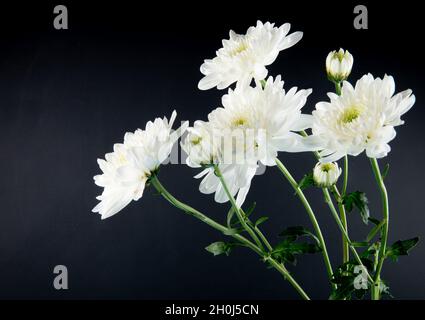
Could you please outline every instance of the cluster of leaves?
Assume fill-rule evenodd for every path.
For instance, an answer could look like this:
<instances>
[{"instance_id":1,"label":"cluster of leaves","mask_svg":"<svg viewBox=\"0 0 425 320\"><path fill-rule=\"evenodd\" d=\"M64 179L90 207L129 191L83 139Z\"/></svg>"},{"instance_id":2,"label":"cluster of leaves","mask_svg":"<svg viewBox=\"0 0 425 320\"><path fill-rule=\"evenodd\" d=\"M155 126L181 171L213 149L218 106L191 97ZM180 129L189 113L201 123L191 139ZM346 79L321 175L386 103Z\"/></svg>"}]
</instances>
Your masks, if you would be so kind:
<instances>
[{"instance_id":1,"label":"cluster of leaves","mask_svg":"<svg viewBox=\"0 0 425 320\"><path fill-rule=\"evenodd\" d=\"M335 300L346 299L344 300L355 299L361 299L369 292L373 285L367 279L366 274L356 260L350 260L337 268L333 273L332 282L336 284L337 288L331 292L330 299ZM380 241L370 243L373 236L383 227L383 222L372 218L368 219L376 225L368 235L368 241L353 243L356 247L366 247L366 249L361 255L362 262L371 276L375 270L377 259L380 248ZM399 256L408 255L409 251L416 246L420 238L416 237L415 238L404 240L398 240L386 248L386 253L385 257L397 261ZM389 289L385 281L381 279L379 289L382 295L386 295L391 296Z\"/></svg>"},{"instance_id":2,"label":"cluster of leaves","mask_svg":"<svg viewBox=\"0 0 425 320\"><path fill-rule=\"evenodd\" d=\"M233 248L242 244L235 242L228 242L218 241L211 244L204 248L209 252L213 254L214 256L224 254L228 256ZM225 234L229 236L241 233L245 231L241 224L233 207L229 211L227 215L227 222L228 230ZM248 219L254 211L256 205L255 201L245 212L242 211L241 213L247 224L248 224L253 228L257 227L269 218L265 216L260 217L253 223Z\"/></svg>"},{"instance_id":3,"label":"cluster of leaves","mask_svg":"<svg viewBox=\"0 0 425 320\"><path fill-rule=\"evenodd\" d=\"M386 220L380 220L370 217L367 198L365 193L360 191L345 194L340 200L348 212L352 212L355 208L360 212L362 219L366 225L370 222L374 225L363 242L351 242L354 247L361 247L366 248L361 255L362 263L372 277L375 271L380 248L380 237L376 240L377 235L381 236ZM286 229L279 234L281 240L270 253L271 257L281 263L289 263L296 265L298 256L304 254L312 254L322 251L319 240L312 232L301 226L294 226ZM335 269L331 280L336 286L328 299L339 300L362 299L369 293L374 284L368 281L365 270L353 259ZM410 250L417 245L420 238L416 237L411 239L397 241L386 247L385 257L397 262L399 256L408 255ZM229 255L233 248L242 244L235 242L229 242L217 241L204 248L214 255ZM228 235L244 232L236 212L230 208L227 217ZM247 224L254 229L269 219L264 216L259 218L253 223L249 219L255 208L255 203L245 211L240 212ZM299 187L303 189L314 185L312 174L308 174L299 182ZM391 295L386 282L381 279L379 289L382 295ZM383 176L387 174L387 169Z\"/></svg>"},{"instance_id":4,"label":"cluster of leaves","mask_svg":"<svg viewBox=\"0 0 425 320\"><path fill-rule=\"evenodd\" d=\"M310 254L322 251L319 240L312 232L301 226L294 226L286 229L278 235L283 239L273 248L269 255L281 263L289 263L296 265L297 261L296 256L303 254ZM235 242L229 242L219 241L210 244L205 249L215 256L224 254L228 256L234 247L242 244ZM230 230L225 234L230 235L242 232L244 231L234 210L230 209L227 216L227 224ZM255 202L247 211L242 213L248 225L255 229L262 223L269 219L264 216L257 219L254 223L249 220L249 217L255 209ZM308 242L299 240L307 238L311 240Z\"/></svg>"},{"instance_id":5,"label":"cluster of leaves","mask_svg":"<svg viewBox=\"0 0 425 320\"><path fill-rule=\"evenodd\" d=\"M366 193L360 191L356 191L347 194L342 197L342 202L348 212L352 212L354 208L357 208L360 213L363 222L367 225L369 221L371 221L370 217L370 213L368 205L369 202L367 196L366 198ZM384 180L388 174L389 170L389 164L386 164L382 173L381 174Z\"/></svg>"},{"instance_id":6,"label":"cluster of leaves","mask_svg":"<svg viewBox=\"0 0 425 320\"><path fill-rule=\"evenodd\" d=\"M363 266L359 265L357 261L353 259L343 264L336 269L331 280L337 287L332 292L329 299L334 300L340 300L363 299L372 288L375 285L368 280L367 274L373 277L373 273L376 267L376 261L379 249L379 242L373 243L371 244L367 242L358 242L353 244L357 247L366 247L366 249L360 256ZM380 284L380 291L381 295L391 295L385 281L381 279Z\"/></svg>"},{"instance_id":7,"label":"cluster of leaves","mask_svg":"<svg viewBox=\"0 0 425 320\"><path fill-rule=\"evenodd\" d=\"M323 251L322 250L319 241L315 235L305 228L301 226L293 226L295 227L290 227L281 232L279 236L283 238L274 248L271 254L273 258L282 263L290 263L296 265L297 261L296 256L303 254L311 254ZM311 242L304 242L298 241L302 238L308 238L314 241Z\"/></svg>"},{"instance_id":8,"label":"cluster of leaves","mask_svg":"<svg viewBox=\"0 0 425 320\"><path fill-rule=\"evenodd\" d=\"M387 246L385 254L386 258L389 258L394 261L398 261L399 256L408 255L410 250L416 246L419 241L419 237L414 237L414 238L403 240L398 240L391 245ZM375 225L371 230L367 236L364 245L369 247L364 254L370 254L374 252L370 251L375 249L373 248L379 248L379 244L380 244L379 240L374 243L372 241L375 237L382 229L385 224L385 220L380 221L380 220L370 217L367 219Z\"/></svg>"},{"instance_id":9,"label":"cluster of leaves","mask_svg":"<svg viewBox=\"0 0 425 320\"><path fill-rule=\"evenodd\" d=\"M349 193L343 196L342 201L343 204L348 212L352 212L355 206L359 211L361 216L364 223L368 225L370 214L368 206L368 200L365 193L360 191L354 191L356 192Z\"/></svg>"},{"instance_id":10,"label":"cluster of leaves","mask_svg":"<svg viewBox=\"0 0 425 320\"><path fill-rule=\"evenodd\" d=\"M329 298L331 300L341 300L362 299L366 294L370 288L371 284L367 282L367 278L365 276L365 271L360 268L357 262L353 260L351 260L341 265L335 269L331 281L336 285L336 289L333 290ZM366 258L362 258L362 262L368 271L373 269L373 263L370 259Z\"/></svg>"}]
</instances>

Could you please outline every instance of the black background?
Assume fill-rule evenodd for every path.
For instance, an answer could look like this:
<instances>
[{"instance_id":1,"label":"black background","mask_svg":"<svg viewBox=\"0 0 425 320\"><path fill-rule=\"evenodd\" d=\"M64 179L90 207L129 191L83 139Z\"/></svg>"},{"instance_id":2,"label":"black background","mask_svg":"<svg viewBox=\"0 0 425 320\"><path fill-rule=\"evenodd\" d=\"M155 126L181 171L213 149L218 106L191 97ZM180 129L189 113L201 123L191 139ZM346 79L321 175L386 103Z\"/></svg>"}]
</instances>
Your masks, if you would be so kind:
<instances>
[{"instance_id":1,"label":"black background","mask_svg":"<svg viewBox=\"0 0 425 320\"><path fill-rule=\"evenodd\" d=\"M208 113L220 104L220 97L225 91L199 91L196 86L200 78L199 66L205 58L212 58L231 28L242 34L259 19L280 24L291 22L293 31L304 31L304 37L296 46L282 52L269 70L271 75L282 74L286 87L314 88L305 110L311 111L315 103L326 98L326 92L334 90L324 74L324 61L328 51L344 47L356 57L351 81L370 71L374 76L394 75L398 92L411 87L417 99L416 105L404 118L407 124L397 128L397 137L391 144L393 151L381 163L390 163L391 169L386 181L390 195L391 217L390 242L415 236L424 237L423 191L425 147L423 139L424 61L421 45L423 34L420 6L404 1L394 4L367 4L369 11L369 30L354 30L353 25L355 3L341 2L308 3L275 1L254 3L221 1L192 3L186 2L89 2L66 1L55 3L22 3L2 6L0 14L0 202L0 298L66 298L200 299L298 299L296 292L274 271L269 269L252 253L242 248L234 251L229 257L213 257L202 248L223 236L176 210L149 189L140 201L130 205L117 215L104 221L91 211L101 190L93 184L92 177L100 172L95 160L111 150L113 143L121 141L124 133L144 126L145 122L157 116L170 115L174 107L178 112L178 120L206 119ZM311 226L305 212L288 185L275 168L268 168L265 174L255 178L246 203L257 201L257 216L268 215L271 219L262 226L274 243L280 230L292 225ZM398 263L386 262L383 273L397 299L421 299L425 297L424 245L420 244L409 257L403 257ZM191 177L198 172L183 165L163 166L159 177L173 194L223 222L228 206L215 204L212 197L198 193L198 182ZM302 257L296 267L290 269L312 298L326 299L330 291L321 255ZM364 190L369 195L372 216L380 217L380 202L367 157L351 158L349 190ZM336 266L340 260L340 235L317 189L307 191L325 234L332 262ZM316 163L311 154L281 154L280 158L298 179ZM65 264L69 271L69 291L57 291L52 287L54 265ZM54 30L53 25L53 7L58 4L66 4L69 14L69 30ZM361 241L369 231L354 212L349 218L352 238Z\"/></svg>"}]
</instances>

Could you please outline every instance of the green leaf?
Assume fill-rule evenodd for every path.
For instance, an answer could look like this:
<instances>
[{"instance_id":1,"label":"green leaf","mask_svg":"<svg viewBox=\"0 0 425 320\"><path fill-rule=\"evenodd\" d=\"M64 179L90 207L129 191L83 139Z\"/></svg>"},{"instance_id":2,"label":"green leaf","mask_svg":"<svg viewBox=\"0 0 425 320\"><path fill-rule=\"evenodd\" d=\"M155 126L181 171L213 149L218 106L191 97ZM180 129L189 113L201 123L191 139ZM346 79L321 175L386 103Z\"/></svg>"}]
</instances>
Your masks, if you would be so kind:
<instances>
[{"instance_id":1,"label":"green leaf","mask_svg":"<svg viewBox=\"0 0 425 320\"><path fill-rule=\"evenodd\" d=\"M215 256L223 254L229 255L232 247L233 247L233 244L223 242L219 241L220 242L215 242L210 244L209 246L205 247L206 250L211 253Z\"/></svg>"},{"instance_id":2,"label":"green leaf","mask_svg":"<svg viewBox=\"0 0 425 320\"><path fill-rule=\"evenodd\" d=\"M320 243L316 236L309 231L305 228L301 226L296 226L292 227L289 227L279 234L284 239L276 245L271 253L273 257L282 263L291 263L295 265L297 263L296 256L303 254L311 254L316 253L322 251L322 250L319 244ZM298 239L304 236L308 237L314 240L314 243L302 242L297 242Z\"/></svg>"},{"instance_id":3,"label":"green leaf","mask_svg":"<svg viewBox=\"0 0 425 320\"><path fill-rule=\"evenodd\" d=\"M390 257L393 261L397 261L400 255L408 255L409 251L416 246L419 240L419 236L414 238L406 240L399 240L397 241L389 247L387 248L386 253L386 257Z\"/></svg>"},{"instance_id":4,"label":"green leaf","mask_svg":"<svg viewBox=\"0 0 425 320\"><path fill-rule=\"evenodd\" d=\"M385 179L388 174L389 170L390 167L388 163L387 163L384 168L381 174L383 180L384 179Z\"/></svg>"},{"instance_id":5,"label":"green leaf","mask_svg":"<svg viewBox=\"0 0 425 320\"><path fill-rule=\"evenodd\" d=\"M254 223L255 228L256 227L262 223L269 219L269 217L265 216L261 217Z\"/></svg>"},{"instance_id":6,"label":"green leaf","mask_svg":"<svg viewBox=\"0 0 425 320\"><path fill-rule=\"evenodd\" d=\"M278 235L281 237L285 237L289 238L290 237L294 238L294 241L300 237L303 236L311 237L320 246L320 242L318 238L310 231L304 227L302 226L291 226L293 227L289 227L283 231Z\"/></svg>"},{"instance_id":7,"label":"green leaf","mask_svg":"<svg viewBox=\"0 0 425 320\"><path fill-rule=\"evenodd\" d=\"M312 172L305 175L304 176L300 181L298 184L298 187L302 190L303 190L309 187L314 186L314 181L313 174Z\"/></svg>"},{"instance_id":8,"label":"green leaf","mask_svg":"<svg viewBox=\"0 0 425 320\"><path fill-rule=\"evenodd\" d=\"M313 253L320 252L321 250L317 245L303 242L302 243L294 242L282 241L277 245L273 251L273 252L288 251L293 254Z\"/></svg>"},{"instance_id":9,"label":"green leaf","mask_svg":"<svg viewBox=\"0 0 425 320\"><path fill-rule=\"evenodd\" d=\"M287 262L295 265L297 261L295 256L303 254L313 254L319 252L321 252L321 248L316 244L301 242L303 243L286 241L282 241L273 249L272 253L272 257L283 263Z\"/></svg>"},{"instance_id":10,"label":"green leaf","mask_svg":"<svg viewBox=\"0 0 425 320\"><path fill-rule=\"evenodd\" d=\"M363 251L360 256L363 258L369 258L370 256L374 256L378 251L379 253L380 244L381 243L377 242L372 244L366 249L368 250Z\"/></svg>"},{"instance_id":11,"label":"green leaf","mask_svg":"<svg viewBox=\"0 0 425 320\"><path fill-rule=\"evenodd\" d=\"M382 220L376 225L373 228L369 233L367 236L366 241L369 242L374 238L377 233L381 230L384 225L386 221L387 220ZM369 220L370 222L370 217Z\"/></svg>"},{"instance_id":12,"label":"green leaf","mask_svg":"<svg viewBox=\"0 0 425 320\"><path fill-rule=\"evenodd\" d=\"M359 191L355 191L344 196L343 199L343 203L348 212L352 211L355 206L360 212L363 221L367 226L369 219L369 215L368 200L365 193Z\"/></svg>"},{"instance_id":13,"label":"green leaf","mask_svg":"<svg viewBox=\"0 0 425 320\"><path fill-rule=\"evenodd\" d=\"M256 206L256 202L253 202L252 204L245 212L246 217L248 217L253 213Z\"/></svg>"},{"instance_id":14,"label":"green leaf","mask_svg":"<svg viewBox=\"0 0 425 320\"><path fill-rule=\"evenodd\" d=\"M260 79L260 83L263 90L264 89L266 85L266 83L267 83L265 79L261 80Z\"/></svg>"},{"instance_id":15,"label":"green leaf","mask_svg":"<svg viewBox=\"0 0 425 320\"><path fill-rule=\"evenodd\" d=\"M373 224L378 225L382 222L381 221L375 218L371 217L369 217L368 220L373 223Z\"/></svg>"}]
</instances>

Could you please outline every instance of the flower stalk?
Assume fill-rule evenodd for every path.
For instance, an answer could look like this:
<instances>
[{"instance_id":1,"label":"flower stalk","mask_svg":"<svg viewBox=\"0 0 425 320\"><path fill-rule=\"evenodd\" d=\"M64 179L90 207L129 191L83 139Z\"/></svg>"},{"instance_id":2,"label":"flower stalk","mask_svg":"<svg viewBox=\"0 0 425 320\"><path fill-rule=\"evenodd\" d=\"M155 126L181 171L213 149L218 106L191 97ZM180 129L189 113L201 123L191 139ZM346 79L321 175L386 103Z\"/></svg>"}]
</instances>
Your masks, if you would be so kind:
<instances>
[{"instance_id":1,"label":"flower stalk","mask_svg":"<svg viewBox=\"0 0 425 320\"><path fill-rule=\"evenodd\" d=\"M340 213L340 220L343 226L346 233L348 234L348 224L347 220L345 207L342 200L346 193L348 182L348 157L347 154L344 158L343 177L343 184L342 195L335 184L332 187L332 193L335 197L335 199L338 205L338 209ZM342 235L342 247L343 263L348 262L349 260L349 250L350 252L349 244L346 239L344 235ZM316 151L312 152L318 161L320 158L320 154ZM307 137L309 135L305 131L299 132L303 137ZM326 199L326 195L324 194L324 195ZM328 189L330 188L325 188Z\"/></svg>"},{"instance_id":2,"label":"flower stalk","mask_svg":"<svg viewBox=\"0 0 425 320\"><path fill-rule=\"evenodd\" d=\"M382 237L379 251L378 256L378 261L374 281L374 287L372 291L372 300L380 300L380 276L382 269L386 256L386 250L388 238L389 224L389 208L388 195L383 179L379 166L378 162L376 158L371 158L370 160L372 168L378 187L380 191L382 205L383 217L385 222L382 228Z\"/></svg>"},{"instance_id":3,"label":"flower stalk","mask_svg":"<svg viewBox=\"0 0 425 320\"><path fill-rule=\"evenodd\" d=\"M342 201L342 197L336 185L332 186L332 190L335 196L337 202L338 208L340 215L340 219L343 227L346 234L348 234L348 226L345 207ZM345 236L343 235L342 234L343 262L344 263L349 261L349 244Z\"/></svg>"},{"instance_id":4,"label":"flower stalk","mask_svg":"<svg viewBox=\"0 0 425 320\"><path fill-rule=\"evenodd\" d=\"M298 184L284 165L277 157L276 159L276 163L279 169L288 181L295 191L297 195L301 201L305 209L306 210L315 230L316 236L318 237L322 251L322 253L328 275L329 279L331 279L333 274L332 266L329 257L325 241L318 222L314 213L309 203L304 194L298 185ZM334 284L331 286L335 288Z\"/></svg>"},{"instance_id":5,"label":"flower stalk","mask_svg":"<svg viewBox=\"0 0 425 320\"><path fill-rule=\"evenodd\" d=\"M325 201L328 205L333 216L342 234L344 239L348 246L352 251L354 257L359 265L364 266L362 261L356 250L352 244L347 232L340 218L331 198L328 188L322 188L325 200ZM373 284L374 280L370 275L368 272L367 276L369 281ZM365 270L367 270L366 267Z\"/></svg>"},{"instance_id":6,"label":"flower stalk","mask_svg":"<svg viewBox=\"0 0 425 320\"><path fill-rule=\"evenodd\" d=\"M156 175L152 175L150 178L150 182L161 195L172 205L190 215L196 218L224 234L232 237L237 240L243 245L249 248L262 257L263 261L267 262L283 276L294 288L304 300L310 300L310 298L299 284L292 276L286 268L286 267L271 257L269 253L267 253L255 244L243 236L237 233L231 233L229 228L215 221L199 211L175 198L160 182Z\"/></svg>"},{"instance_id":7,"label":"flower stalk","mask_svg":"<svg viewBox=\"0 0 425 320\"><path fill-rule=\"evenodd\" d=\"M236 201L232 194L230 192L222 174L218 166L214 164L214 172L219 179L222 185L225 192L228 197L239 220L241 224L244 229L251 237L260 248L264 251L264 248L260 240L257 235L253 229L249 224L248 226L247 220L248 220L244 212L240 209L236 203Z\"/></svg>"},{"instance_id":8,"label":"flower stalk","mask_svg":"<svg viewBox=\"0 0 425 320\"><path fill-rule=\"evenodd\" d=\"M335 90L337 95L341 95L341 83L339 82L334 82L335 86Z\"/></svg>"},{"instance_id":9,"label":"flower stalk","mask_svg":"<svg viewBox=\"0 0 425 320\"><path fill-rule=\"evenodd\" d=\"M345 155L344 159L343 174L343 183L342 194L343 195L339 194L338 188L334 185L333 190L337 198L338 199L339 199L338 203L338 207L340 212L341 221L344 227L346 233L348 234L348 225L345 208L344 204L342 202L342 198L346 195L348 182L348 155ZM344 263L349 261L349 246L345 238L343 237L342 241L343 249L343 261Z\"/></svg>"}]
</instances>

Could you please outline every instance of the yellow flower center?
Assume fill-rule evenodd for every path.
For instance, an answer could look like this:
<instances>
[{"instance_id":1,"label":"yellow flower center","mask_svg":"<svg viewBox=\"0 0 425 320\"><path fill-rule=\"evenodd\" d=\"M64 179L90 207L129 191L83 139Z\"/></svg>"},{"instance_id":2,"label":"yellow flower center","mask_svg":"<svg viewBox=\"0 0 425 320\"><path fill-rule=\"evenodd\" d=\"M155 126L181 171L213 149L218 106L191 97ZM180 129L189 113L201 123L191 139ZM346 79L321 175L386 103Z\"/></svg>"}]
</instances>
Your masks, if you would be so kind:
<instances>
[{"instance_id":1,"label":"yellow flower center","mask_svg":"<svg viewBox=\"0 0 425 320\"><path fill-rule=\"evenodd\" d=\"M241 42L229 53L231 57L233 57L241 53L247 49L248 47L246 43L245 42Z\"/></svg>"},{"instance_id":2,"label":"yellow flower center","mask_svg":"<svg viewBox=\"0 0 425 320\"><path fill-rule=\"evenodd\" d=\"M357 105L353 105L345 109L340 119L340 121L344 124L350 123L359 117L361 113L363 108L361 106Z\"/></svg>"},{"instance_id":3,"label":"yellow flower center","mask_svg":"<svg viewBox=\"0 0 425 320\"><path fill-rule=\"evenodd\" d=\"M321 167L322 171L324 172L328 172L332 170L333 169L333 165L330 163L324 163L326 164L322 164Z\"/></svg>"},{"instance_id":4,"label":"yellow flower center","mask_svg":"<svg viewBox=\"0 0 425 320\"><path fill-rule=\"evenodd\" d=\"M200 137L196 137L191 140L192 145L197 145L201 142L202 138Z\"/></svg>"},{"instance_id":5,"label":"yellow flower center","mask_svg":"<svg viewBox=\"0 0 425 320\"><path fill-rule=\"evenodd\" d=\"M343 60L345 56L345 52L339 51L333 54L333 56L334 60L336 58L340 61L338 62L342 62L342 60Z\"/></svg>"},{"instance_id":6,"label":"yellow flower center","mask_svg":"<svg viewBox=\"0 0 425 320\"><path fill-rule=\"evenodd\" d=\"M237 118L232 121L232 126L236 128L244 127L248 124L248 120L246 118L240 117L241 118Z\"/></svg>"}]
</instances>

